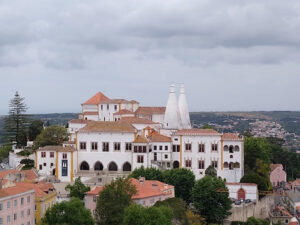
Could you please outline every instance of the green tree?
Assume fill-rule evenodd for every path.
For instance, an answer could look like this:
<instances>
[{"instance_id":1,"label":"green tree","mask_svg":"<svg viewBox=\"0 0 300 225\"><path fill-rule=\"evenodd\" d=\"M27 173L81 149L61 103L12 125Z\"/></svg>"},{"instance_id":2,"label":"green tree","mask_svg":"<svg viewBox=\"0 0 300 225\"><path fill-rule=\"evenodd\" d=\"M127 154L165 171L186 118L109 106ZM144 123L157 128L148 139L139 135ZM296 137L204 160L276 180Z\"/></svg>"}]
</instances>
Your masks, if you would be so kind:
<instances>
[{"instance_id":1,"label":"green tree","mask_svg":"<svg viewBox=\"0 0 300 225\"><path fill-rule=\"evenodd\" d=\"M265 220L253 217L249 217L247 220L246 225L268 225L269 223L269 221L267 220Z\"/></svg>"},{"instance_id":2,"label":"green tree","mask_svg":"<svg viewBox=\"0 0 300 225\"><path fill-rule=\"evenodd\" d=\"M202 127L202 129L211 129L215 130L215 129L212 125L204 124Z\"/></svg>"},{"instance_id":3,"label":"green tree","mask_svg":"<svg viewBox=\"0 0 300 225\"><path fill-rule=\"evenodd\" d=\"M0 161L1 163L3 159L8 158L9 154L9 153L12 149L12 146L11 145L8 145L0 147Z\"/></svg>"},{"instance_id":4,"label":"green tree","mask_svg":"<svg viewBox=\"0 0 300 225\"><path fill-rule=\"evenodd\" d=\"M210 166L209 165L205 171L205 175L209 175L213 177L217 177L217 172L215 168L211 165Z\"/></svg>"},{"instance_id":5,"label":"green tree","mask_svg":"<svg viewBox=\"0 0 300 225\"><path fill-rule=\"evenodd\" d=\"M186 215L188 222L189 225L202 225L206 224L205 221L205 219L198 214L196 214L190 210L187 210Z\"/></svg>"},{"instance_id":6,"label":"green tree","mask_svg":"<svg viewBox=\"0 0 300 225\"><path fill-rule=\"evenodd\" d=\"M39 120L35 120L33 121L32 121L28 129L28 134L29 140L34 141L37 136L42 132L43 128L43 121Z\"/></svg>"},{"instance_id":7,"label":"green tree","mask_svg":"<svg viewBox=\"0 0 300 225\"><path fill-rule=\"evenodd\" d=\"M105 186L98 196L96 209L95 210L95 217L97 224L102 225L112 225L121 224L123 217L125 208L129 206L132 202L132 196L137 193L135 186L131 183L129 179L118 178L110 184Z\"/></svg>"},{"instance_id":8,"label":"green tree","mask_svg":"<svg viewBox=\"0 0 300 225\"><path fill-rule=\"evenodd\" d=\"M22 164L26 164L22 167L22 170L28 170L33 168L34 166L34 160L28 159L23 159L19 162Z\"/></svg>"},{"instance_id":9,"label":"green tree","mask_svg":"<svg viewBox=\"0 0 300 225\"><path fill-rule=\"evenodd\" d=\"M221 223L226 217L230 215L231 203L228 192L219 192L216 190L221 189L227 190L225 183L222 179L213 177L208 175L203 178L197 181L192 191L192 198L194 206L199 213L206 219L208 223Z\"/></svg>"},{"instance_id":10,"label":"green tree","mask_svg":"<svg viewBox=\"0 0 300 225\"><path fill-rule=\"evenodd\" d=\"M15 141L18 147L25 146L27 141L26 132L27 134L28 119L28 115L25 114L28 108L24 102L25 98L20 97L20 95L16 91L14 98L10 100L8 116L5 119L4 128L6 135L7 139L10 141Z\"/></svg>"},{"instance_id":11,"label":"green tree","mask_svg":"<svg viewBox=\"0 0 300 225\"><path fill-rule=\"evenodd\" d=\"M40 147L42 147L48 145L61 145L63 142L68 140L68 135L67 131L65 127L59 126L53 125L55 126L50 126L45 128L36 138L33 144L33 149L37 149Z\"/></svg>"},{"instance_id":12,"label":"green tree","mask_svg":"<svg viewBox=\"0 0 300 225\"><path fill-rule=\"evenodd\" d=\"M178 198L170 198L163 201L160 201L156 202L154 206L158 207L162 207L162 206L170 208L172 210L174 217L173 219L179 224L184 225L189 225L186 212L186 205L184 201L182 199Z\"/></svg>"},{"instance_id":13,"label":"green tree","mask_svg":"<svg viewBox=\"0 0 300 225\"><path fill-rule=\"evenodd\" d=\"M141 206L136 204L132 204L132 205L128 207L125 211L123 220L122 225L172 225L171 219L172 221L173 215L173 214L171 209L167 207L156 207L154 206L149 208L145 208Z\"/></svg>"},{"instance_id":14,"label":"green tree","mask_svg":"<svg viewBox=\"0 0 300 225\"><path fill-rule=\"evenodd\" d=\"M163 175L163 179L165 183L173 185L175 189L175 196L182 199L187 202L189 203L191 201L190 197L191 195L191 191L195 183L195 176L193 172L187 169L183 168L175 168L177 169L173 169L164 171Z\"/></svg>"},{"instance_id":15,"label":"green tree","mask_svg":"<svg viewBox=\"0 0 300 225\"><path fill-rule=\"evenodd\" d=\"M129 176L130 177L138 179L140 177L145 177L146 180L154 180L163 181L163 175L161 171L161 170L158 169L153 167L148 168L144 168L143 166L138 168L134 169Z\"/></svg>"},{"instance_id":16,"label":"green tree","mask_svg":"<svg viewBox=\"0 0 300 225\"><path fill-rule=\"evenodd\" d=\"M46 211L46 213L42 221L43 224L52 225L60 224L71 225L94 225L94 221L91 214L89 210L85 208L82 202L77 198L71 198L71 200L69 201L64 201L60 203L57 203Z\"/></svg>"},{"instance_id":17,"label":"green tree","mask_svg":"<svg viewBox=\"0 0 300 225\"><path fill-rule=\"evenodd\" d=\"M258 188L258 190L263 191L268 191L269 189L269 182L270 182L267 178L263 177L258 174L254 172L252 172L243 176L240 181L242 183L256 183Z\"/></svg>"},{"instance_id":18,"label":"green tree","mask_svg":"<svg viewBox=\"0 0 300 225\"><path fill-rule=\"evenodd\" d=\"M66 190L70 192L70 197L76 197L80 199L81 200L83 200L86 192L90 191L90 187L85 185L81 182L81 178L79 177L77 178L76 178L74 183L73 185L69 184L65 187L65 191Z\"/></svg>"}]
</instances>

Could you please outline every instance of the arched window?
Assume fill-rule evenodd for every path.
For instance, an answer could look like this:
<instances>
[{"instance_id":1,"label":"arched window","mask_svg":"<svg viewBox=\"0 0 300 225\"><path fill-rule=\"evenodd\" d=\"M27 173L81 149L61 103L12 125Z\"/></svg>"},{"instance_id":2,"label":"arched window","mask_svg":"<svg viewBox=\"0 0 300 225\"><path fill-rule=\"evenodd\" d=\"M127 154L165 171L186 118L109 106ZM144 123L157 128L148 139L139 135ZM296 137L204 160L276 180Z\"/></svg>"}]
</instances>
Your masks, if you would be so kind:
<instances>
[{"instance_id":1,"label":"arched window","mask_svg":"<svg viewBox=\"0 0 300 225\"><path fill-rule=\"evenodd\" d=\"M235 163L231 162L229 164L229 169L232 170L234 169L234 164Z\"/></svg>"},{"instance_id":2,"label":"arched window","mask_svg":"<svg viewBox=\"0 0 300 225\"><path fill-rule=\"evenodd\" d=\"M224 168L228 168L229 165L228 162L224 162Z\"/></svg>"},{"instance_id":3,"label":"arched window","mask_svg":"<svg viewBox=\"0 0 300 225\"><path fill-rule=\"evenodd\" d=\"M127 163L124 163L123 167L123 171L131 171L131 164L129 162L125 162Z\"/></svg>"},{"instance_id":4,"label":"arched window","mask_svg":"<svg viewBox=\"0 0 300 225\"><path fill-rule=\"evenodd\" d=\"M85 161L83 161L80 165L80 170L89 170L89 164Z\"/></svg>"},{"instance_id":5,"label":"arched window","mask_svg":"<svg viewBox=\"0 0 300 225\"><path fill-rule=\"evenodd\" d=\"M118 167L116 163L114 162L110 162L108 168L109 171L117 171L118 169Z\"/></svg>"},{"instance_id":6,"label":"arched window","mask_svg":"<svg viewBox=\"0 0 300 225\"><path fill-rule=\"evenodd\" d=\"M230 145L229 148L229 153L233 153L233 145Z\"/></svg>"},{"instance_id":7,"label":"arched window","mask_svg":"<svg viewBox=\"0 0 300 225\"><path fill-rule=\"evenodd\" d=\"M174 161L173 164L173 168L179 168L179 162L178 161Z\"/></svg>"},{"instance_id":8,"label":"arched window","mask_svg":"<svg viewBox=\"0 0 300 225\"><path fill-rule=\"evenodd\" d=\"M224 151L228 151L228 145L225 145L224 147Z\"/></svg>"},{"instance_id":9,"label":"arched window","mask_svg":"<svg viewBox=\"0 0 300 225\"><path fill-rule=\"evenodd\" d=\"M237 199L240 200L241 199L245 200L246 194L245 190L242 188L241 187L238 191L237 195Z\"/></svg>"},{"instance_id":10,"label":"arched window","mask_svg":"<svg viewBox=\"0 0 300 225\"><path fill-rule=\"evenodd\" d=\"M239 146L237 145L236 144L234 149L237 153L239 150Z\"/></svg>"},{"instance_id":11,"label":"arched window","mask_svg":"<svg viewBox=\"0 0 300 225\"><path fill-rule=\"evenodd\" d=\"M101 162L97 161L94 166L94 170L97 171L102 171L103 169L103 164Z\"/></svg>"},{"instance_id":12,"label":"arched window","mask_svg":"<svg viewBox=\"0 0 300 225\"><path fill-rule=\"evenodd\" d=\"M240 168L240 163L239 162L235 162L234 164L234 168Z\"/></svg>"}]
</instances>

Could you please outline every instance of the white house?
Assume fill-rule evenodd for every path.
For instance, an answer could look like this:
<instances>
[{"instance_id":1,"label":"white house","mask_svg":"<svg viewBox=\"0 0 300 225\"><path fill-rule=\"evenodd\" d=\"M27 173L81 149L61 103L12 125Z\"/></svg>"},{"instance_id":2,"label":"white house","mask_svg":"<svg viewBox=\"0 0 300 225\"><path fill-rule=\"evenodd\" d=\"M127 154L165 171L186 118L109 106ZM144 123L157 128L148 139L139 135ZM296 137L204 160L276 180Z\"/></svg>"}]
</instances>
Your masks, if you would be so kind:
<instances>
[{"instance_id":1,"label":"white house","mask_svg":"<svg viewBox=\"0 0 300 225\"><path fill-rule=\"evenodd\" d=\"M226 183L226 187L228 188L229 193L229 197L235 199L239 200L242 199L244 200L249 199L252 201L256 202L258 199L258 191L257 184L253 183Z\"/></svg>"}]
</instances>

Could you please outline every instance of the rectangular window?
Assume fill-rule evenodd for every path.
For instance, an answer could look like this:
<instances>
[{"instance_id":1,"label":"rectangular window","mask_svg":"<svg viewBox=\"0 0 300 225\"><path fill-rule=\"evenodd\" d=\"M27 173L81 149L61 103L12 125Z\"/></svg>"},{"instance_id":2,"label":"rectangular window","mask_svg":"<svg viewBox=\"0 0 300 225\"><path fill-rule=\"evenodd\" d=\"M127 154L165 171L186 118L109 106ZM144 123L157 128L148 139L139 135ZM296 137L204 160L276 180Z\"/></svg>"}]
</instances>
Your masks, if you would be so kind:
<instances>
[{"instance_id":1,"label":"rectangular window","mask_svg":"<svg viewBox=\"0 0 300 225\"><path fill-rule=\"evenodd\" d=\"M50 152L50 158L54 158L54 152Z\"/></svg>"},{"instance_id":2,"label":"rectangular window","mask_svg":"<svg viewBox=\"0 0 300 225\"><path fill-rule=\"evenodd\" d=\"M80 150L86 150L86 142L80 142Z\"/></svg>"},{"instance_id":3,"label":"rectangular window","mask_svg":"<svg viewBox=\"0 0 300 225\"><path fill-rule=\"evenodd\" d=\"M172 149L173 147L173 152L180 152L180 145L173 145L173 146Z\"/></svg>"},{"instance_id":4,"label":"rectangular window","mask_svg":"<svg viewBox=\"0 0 300 225\"><path fill-rule=\"evenodd\" d=\"M114 145L114 151L120 151L120 142L115 142Z\"/></svg>"},{"instance_id":5,"label":"rectangular window","mask_svg":"<svg viewBox=\"0 0 300 225\"><path fill-rule=\"evenodd\" d=\"M42 170L42 164L39 165L39 170Z\"/></svg>"},{"instance_id":6,"label":"rectangular window","mask_svg":"<svg viewBox=\"0 0 300 225\"><path fill-rule=\"evenodd\" d=\"M137 146L134 146L134 152L137 153L138 151L138 150Z\"/></svg>"},{"instance_id":7,"label":"rectangular window","mask_svg":"<svg viewBox=\"0 0 300 225\"><path fill-rule=\"evenodd\" d=\"M186 167L188 168L192 167L192 160L186 160L185 163Z\"/></svg>"},{"instance_id":8,"label":"rectangular window","mask_svg":"<svg viewBox=\"0 0 300 225\"><path fill-rule=\"evenodd\" d=\"M14 213L14 220L17 220L17 213Z\"/></svg>"},{"instance_id":9,"label":"rectangular window","mask_svg":"<svg viewBox=\"0 0 300 225\"><path fill-rule=\"evenodd\" d=\"M16 208L17 204L17 200L14 200L14 205Z\"/></svg>"},{"instance_id":10,"label":"rectangular window","mask_svg":"<svg viewBox=\"0 0 300 225\"><path fill-rule=\"evenodd\" d=\"M62 160L62 176L68 176L68 161L66 160Z\"/></svg>"},{"instance_id":11,"label":"rectangular window","mask_svg":"<svg viewBox=\"0 0 300 225\"><path fill-rule=\"evenodd\" d=\"M138 155L137 158L137 163L144 163L144 156L142 155Z\"/></svg>"},{"instance_id":12,"label":"rectangular window","mask_svg":"<svg viewBox=\"0 0 300 225\"><path fill-rule=\"evenodd\" d=\"M52 163L49 165L52 167L55 165Z\"/></svg>"},{"instance_id":13,"label":"rectangular window","mask_svg":"<svg viewBox=\"0 0 300 225\"><path fill-rule=\"evenodd\" d=\"M212 160L211 164L213 167L217 169L218 167L218 161L216 160Z\"/></svg>"},{"instance_id":14,"label":"rectangular window","mask_svg":"<svg viewBox=\"0 0 300 225\"><path fill-rule=\"evenodd\" d=\"M116 105L114 105L114 110L117 111L118 106Z\"/></svg>"},{"instance_id":15,"label":"rectangular window","mask_svg":"<svg viewBox=\"0 0 300 225\"><path fill-rule=\"evenodd\" d=\"M204 169L205 167L205 161L203 160L199 160L198 163L198 169Z\"/></svg>"},{"instance_id":16,"label":"rectangular window","mask_svg":"<svg viewBox=\"0 0 300 225\"><path fill-rule=\"evenodd\" d=\"M192 149L192 144L190 143L186 143L185 146L185 150L187 151L191 151Z\"/></svg>"},{"instance_id":17,"label":"rectangular window","mask_svg":"<svg viewBox=\"0 0 300 225\"><path fill-rule=\"evenodd\" d=\"M155 144L154 146L154 150L157 150L157 146Z\"/></svg>"},{"instance_id":18,"label":"rectangular window","mask_svg":"<svg viewBox=\"0 0 300 225\"><path fill-rule=\"evenodd\" d=\"M103 142L103 144L102 148L103 152L109 152L109 142Z\"/></svg>"},{"instance_id":19,"label":"rectangular window","mask_svg":"<svg viewBox=\"0 0 300 225\"><path fill-rule=\"evenodd\" d=\"M132 149L132 143L126 143L125 146L125 150L127 151L131 151Z\"/></svg>"},{"instance_id":20,"label":"rectangular window","mask_svg":"<svg viewBox=\"0 0 300 225\"><path fill-rule=\"evenodd\" d=\"M46 157L46 152L41 152L41 157L44 158Z\"/></svg>"},{"instance_id":21,"label":"rectangular window","mask_svg":"<svg viewBox=\"0 0 300 225\"><path fill-rule=\"evenodd\" d=\"M166 150L168 150L168 146L166 144L165 149Z\"/></svg>"},{"instance_id":22,"label":"rectangular window","mask_svg":"<svg viewBox=\"0 0 300 225\"><path fill-rule=\"evenodd\" d=\"M10 203L12 202L8 201L7 203L7 207L9 210L10 207Z\"/></svg>"},{"instance_id":23,"label":"rectangular window","mask_svg":"<svg viewBox=\"0 0 300 225\"><path fill-rule=\"evenodd\" d=\"M97 196L95 195L93 195L93 202L96 202L97 198Z\"/></svg>"},{"instance_id":24,"label":"rectangular window","mask_svg":"<svg viewBox=\"0 0 300 225\"><path fill-rule=\"evenodd\" d=\"M212 151L218 151L218 144L212 144L211 147L212 147Z\"/></svg>"},{"instance_id":25,"label":"rectangular window","mask_svg":"<svg viewBox=\"0 0 300 225\"><path fill-rule=\"evenodd\" d=\"M11 219L9 214L7 217L7 223L10 223Z\"/></svg>"},{"instance_id":26,"label":"rectangular window","mask_svg":"<svg viewBox=\"0 0 300 225\"><path fill-rule=\"evenodd\" d=\"M159 146L159 150L162 150L163 146Z\"/></svg>"},{"instance_id":27,"label":"rectangular window","mask_svg":"<svg viewBox=\"0 0 300 225\"><path fill-rule=\"evenodd\" d=\"M146 146L143 146L143 153L144 153L148 152L146 150Z\"/></svg>"},{"instance_id":28,"label":"rectangular window","mask_svg":"<svg viewBox=\"0 0 300 225\"><path fill-rule=\"evenodd\" d=\"M168 155L163 156L166 158L164 159L168 159Z\"/></svg>"},{"instance_id":29,"label":"rectangular window","mask_svg":"<svg viewBox=\"0 0 300 225\"><path fill-rule=\"evenodd\" d=\"M30 213L30 209L27 209L27 214L29 217Z\"/></svg>"},{"instance_id":30,"label":"rectangular window","mask_svg":"<svg viewBox=\"0 0 300 225\"><path fill-rule=\"evenodd\" d=\"M67 159L67 153L63 153L63 159Z\"/></svg>"},{"instance_id":31,"label":"rectangular window","mask_svg":"<svg viewBox=\"0 0 300 225\"><path fill-rule=\"evenodd\" d=\"M0 203L0 210L1 212L3 208L3 204L1 203Z\"/></svg>"},{"instance_id":32,"label":"rectangular window","mask_svg":"<svg viewBox=\"0 0 300 225\"><path fill-rule=\"evenodd\" d=\"M97 151L98 149L98 143L96 142L91 142L91 150L93 151Z\"/></svg>"},{"instance_id":33,"label":"rectangular window","mask_svg":"<svg viewBox=\"0 0 300 225\"><path fill-rule=\"evenodd\" d=\"M45 163L43 163L43 166L46 167L48 165Z\"/></svg>"},{"instance_id":34,"label":"rectangular window","mask_svg":"<svg viewBox=\"0 0 300 225\"><path fill-rule=\"evenodd\" d=\"M21 211L21 218L24 218L24 211Z\"/></svg>"},{"instance_id":35,"label":"rectangular window","mask_svg":"<svg viewBox=\"0 0 300 225\"><path fill-rule=\"evenodd\" d=\"M103 105L101 105L101 110L103 110Z\"/></svg>"},{"instance_id":36,"label":"rectangular window","mask_svg":"<svg viewBox=\"0 0 300 225\"><path fill-rule=\"evenodd\" d=\"M198 152L205 152L205 144L199 144L198 148Z\"/></svg>"},{"instance_id":37,"label":"rectangular window","mask_svg":"<svg viewBox=\"0 0 300 225\"><path fill-rule=\"evenodd\" d=\"M22 196L21 201L21 205L25 204L24 203L24 198Z\"/></svg>"},{"instance_id":38,"label":"rectangular window","mask_svg":"<svg viewBox=\"0 0 300 225\"><path fill-rule=\"evenodd\" d=\"M107 104L107 110L109 110L109 104Z\"/></svg>"},{"instance_id":39,"label":"rectangular window","mask_svg":"<svg viewBox=\"0 0 300 225\"><path fill-rule=\"evenodd\" d=\"M30 196L27 196L27 203L30 203Z\"/></svg>"}]
</instances>

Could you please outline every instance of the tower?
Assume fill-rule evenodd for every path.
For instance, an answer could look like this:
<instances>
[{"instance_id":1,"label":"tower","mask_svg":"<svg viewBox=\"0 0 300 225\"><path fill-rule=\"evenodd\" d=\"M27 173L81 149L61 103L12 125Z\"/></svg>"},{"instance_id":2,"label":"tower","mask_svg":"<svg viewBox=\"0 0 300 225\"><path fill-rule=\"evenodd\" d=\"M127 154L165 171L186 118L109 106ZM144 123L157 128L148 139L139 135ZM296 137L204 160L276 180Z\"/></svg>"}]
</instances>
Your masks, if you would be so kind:
<instances>
[{"instance_id":1,"label":"tower","mask_svg":"<svg viewBox=\"0 0 300 225\"><path fill-rule=\"evenodd\" d=\"M190 119L188 107L186 97L185 95L184 84L181 84L180 89L180 93L178 102L178 106L181 120L183 130L184 129L189 129L191 128L191 124Z\"/></svg>"},{"instance_id":2,"label":"tower","mask_svg":"<svg viewBox=\"0 0 300 225\"><path fill-rule=\"evenodd\" d=\"M177 99L175 91L175 87L173 83L171 86L170 84L170 90L167 104L164 119L164 128L169 129L181 129L181 121L180 114L178 108Z\"/></svg>"}]
</instances>

